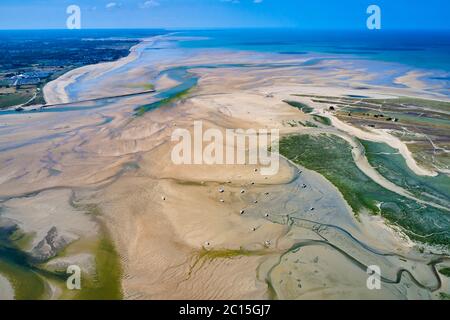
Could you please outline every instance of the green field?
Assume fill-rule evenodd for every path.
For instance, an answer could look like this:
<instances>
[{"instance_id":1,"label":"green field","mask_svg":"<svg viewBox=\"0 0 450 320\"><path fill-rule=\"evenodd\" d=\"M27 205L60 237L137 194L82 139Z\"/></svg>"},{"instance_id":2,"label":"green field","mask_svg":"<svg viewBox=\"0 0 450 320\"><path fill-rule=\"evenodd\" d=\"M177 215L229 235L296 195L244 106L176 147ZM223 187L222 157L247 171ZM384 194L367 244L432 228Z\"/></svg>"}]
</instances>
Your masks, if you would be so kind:
<instances>
[{"instance_id":1,"label":"green field","mask_svg":"<svg viewBox=\"0 0 450 320\"><path fill-rule=\"evenodd\" d=\"M136 84L132 84L128 85L128 87L133 88L142 89L147 91L152 90L154 90L155 86L151 83L138 83Z\"/></svg>"},{"instance_id":2,"label":"green field","mask_svg":"<svg viewBox=\"0 0 450 320\"><path fill-rule=\"evenodd\" d=\"M188 95L191 90L191 88L181 91L176 93L168 97L162 99L153 103L147 105L141 106L135 109L135 115L137 116L141 116L145 114L147 112L151 110L156 109L160 107L174 103L184 98Z\"/></svg>"},{"instance_id":3,"label":"green field","mask_svg":"<svg viewBox=\"0 0 450 320\"><path fill-rule=\"evenodd\" d=\"M82 290L78 292L75 299L84 300L119 300L122 298L121 283L121 275L122 273L119 256L110 238L105 234L98 242L95 250L96 276L92 279L87 277L82 284Z\"/></svg>"},{"instance_id":4,"label":"green field","mask_svg":"<svg viewBox=\"0 0 450 320\"><path fill-rule=\"evenodd\" d=\"M33 93L29 93L21 92L22 93L18 93L4 94L0 95L0 109L23 104L25 103L33 97Z\"/></svg>"},{"instance_id":5,"label":"green field","mask_svg":"<svg viewBox=\"0 0 450 320\"><path fill-rule=\"evenodd\" d=\"M82 286L80 291L69 291L66 287L66 280L70 275L65 273L65 270L49 270L45 265L35 264L26 251L22 247L23 241L28 239L28 235L22 234L18 231L11 232L0 229L0 274L6 278L11 284L14 290L15 300L29 300L50 299L49 282L61 290L62 295L61 299L98 300L117 300L122 298L121 283L121 268L119 256L114 246L105 229L102 227L100 238L90 244L84 252L89 252L93 254L95 258L95 275L83 274L81 282ZM69 252L76 254L69 245L67 249L57 255L57 257L63 257ZM76 241L73 245L77 246Z\"/></svg>"}]
</instances>

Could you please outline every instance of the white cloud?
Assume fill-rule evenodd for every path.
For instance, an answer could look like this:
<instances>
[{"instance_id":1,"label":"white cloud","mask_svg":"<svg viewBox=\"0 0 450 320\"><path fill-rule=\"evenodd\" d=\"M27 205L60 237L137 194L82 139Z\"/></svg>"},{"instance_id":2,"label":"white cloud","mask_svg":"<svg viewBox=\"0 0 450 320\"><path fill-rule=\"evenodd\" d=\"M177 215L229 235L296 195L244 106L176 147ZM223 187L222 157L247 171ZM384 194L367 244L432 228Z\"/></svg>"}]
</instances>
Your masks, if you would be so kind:
<instances>
[{"instance_id":1,"label":"white cloud","mask_svg":"<svg viewBox=\"0 0 450 320\"><path fill-rule=\"evenodd\" d=\"M154 0L149 0L139 5L141 9L142 7L143 9L148 8L160 6L160 3L158 1Z\"/></svg>"},{"instance_id":2,"label":"white cloud","mask_svg":"<svg viewBox=\"0 0 450 320\"><path fill-rule=\"evenodd\" d=\"M119 5L115 2L111 2L107 4L106 4L105 8L108 9L112 9L118 6Z\"/></svg>"}]
</instances>

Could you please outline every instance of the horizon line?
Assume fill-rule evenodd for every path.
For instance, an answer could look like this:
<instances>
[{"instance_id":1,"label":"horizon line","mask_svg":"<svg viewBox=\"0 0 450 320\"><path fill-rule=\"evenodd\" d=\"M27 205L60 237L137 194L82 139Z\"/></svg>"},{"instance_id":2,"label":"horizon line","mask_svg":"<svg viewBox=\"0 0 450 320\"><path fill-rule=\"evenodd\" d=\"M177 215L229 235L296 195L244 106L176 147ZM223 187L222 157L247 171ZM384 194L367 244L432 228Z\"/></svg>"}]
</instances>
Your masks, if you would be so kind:
<instances>
[{"instance_id":1,"label":"horizon line","mask_svg":"<svg viewBox=\"0 0 450 320\"><path fill-rule=\"evenodd\" d=\"M380 30L368 30L365 28L307 28L295 26L251 26L253 27L245 26L238 26L234 27L90 27L78 29L58 28L0 28L0 31L64 31L77 32L85 30L154 30L175 31L179 31L226 30L271 30L281 30L286 29L290 30L303 31L356 31L380 32L387 31L401 31L416 32L425 31L446 32L450 32L450 28L446 29L428 28L417 29L407 28L384 28Z\"/></svg>"}]
</instances>

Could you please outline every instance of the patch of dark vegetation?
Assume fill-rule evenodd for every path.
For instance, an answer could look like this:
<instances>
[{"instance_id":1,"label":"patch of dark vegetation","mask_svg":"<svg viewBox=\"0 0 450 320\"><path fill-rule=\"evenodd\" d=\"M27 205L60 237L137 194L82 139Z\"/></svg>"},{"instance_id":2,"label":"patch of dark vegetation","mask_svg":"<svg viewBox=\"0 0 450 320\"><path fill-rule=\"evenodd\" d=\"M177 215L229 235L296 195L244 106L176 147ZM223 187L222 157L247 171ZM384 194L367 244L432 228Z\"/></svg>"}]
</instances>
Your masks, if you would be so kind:
<instances>
[{"instance_id":1,"label":"patch of dark vegetation","mask_svg":"<svg viewBox=\"0 0 450 320\"><path fill-rule=\"evenodd\" d=\"M287 100L283 100L283 101L291 106L301 110L303 112L307 114L307 113L311 113L314 109L311 107L303 103L295 101Z\"/></svg>"},{"instance_id":2,"label":"patch of dark vegetation","mask_svg":"<svg viewBox=\"0 0 450 320\"><path fill-rule=\"evenodd\" d=\"M442 292L439 294L440 299L443 300L450 300L450 294L449 294Z\"/></svg>"},{"instance_id":3,"label":"patch of dark vegetation","mask_svg":"<svg viewBox=\"0 0 450 320\"><path fill-rule=\"evenodd\" d=\"M448 277L450 277L450 269L448 266L447 268L443 268L439 270L439 274L440 273L445 276Z\"/></svg>"}]
</instances>

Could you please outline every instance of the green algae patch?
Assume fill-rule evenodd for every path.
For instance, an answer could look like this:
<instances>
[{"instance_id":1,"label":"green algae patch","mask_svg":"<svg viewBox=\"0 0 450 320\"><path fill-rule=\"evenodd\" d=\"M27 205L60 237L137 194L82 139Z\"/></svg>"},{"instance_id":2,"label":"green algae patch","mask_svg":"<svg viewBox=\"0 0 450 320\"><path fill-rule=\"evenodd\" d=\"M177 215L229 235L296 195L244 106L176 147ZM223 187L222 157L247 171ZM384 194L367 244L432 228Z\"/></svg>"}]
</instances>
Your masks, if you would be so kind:
<instances>
[{"instance_id":1,"label":"green algae patch","mask_svg":"<svg viewBox=\"0 0 450 320\"><path fill-rule=\"evenodd\" d=\"M60 298L65 299L96 300L117 300L122 298L121 285L121 270L120 259L111 240L106 233L102 233L101 238L86 247L93 248L87 252L92 252L95 256L95 275L82 274L81 280L82 286L81 291L69 291L66 287L66 281L70 275L64 272L49 271L40 265L33 265L30 261L28 254L17 248L0 245L0 272L11 284L14 290L14 297L18 300L37 300L49 298L49 283L59 288L63 292ZM69 246L67 249L60 253L54 258L63 257L68 253L72 253L73 249ZM73 245L76 249L81 247L76 243Z\"/></svg>"},{"instance_id":2,"label":"green algae patch","mask_svg":"<svg viewBox=\"0 0 450 320\"><path fill-rule=\"evenodd\" d=\"M112 241L106 233L98 241L95 253L96 272L94 276L83 275L81 285L82 285L81 289L75 297L75 299L82 300L118 300L122 299L121 282L122 273L120 259Z\"/></svg>"},{"instance_id":3,"label":"green algae patch","mask_svg":"<svg viewBox=\"0 0 450 320\"><path fill-rule=\"evenodd\" d=\"M35 300L49 298L48 293L47 286L44 279L34 270L27 264L25 256L20 251L16 251L12 249L8 249L4 248L0 248L0 272L10 283L14 291L14 298L17 300Z\"/></svg>"},{"instance_id":4,"label":"green algae patch","mask_svg":"<svg viewBox=\"0 0 450 320\"><path fill-rule=\"evenodd\" d=\"M318 124L317 126L315 123L308 121L306 121L305 126L308 127L314 128L318 128Z\"/></svg>"},{"instance_id":5,"label":"green algae patch","mask_svg":"<svg viewBox=\"0 0 450 320\"><path fill-rule=\"evenodd\" d=\"M231 259L240 257L259 256L267 255L267 251L263 250L246 250L241 248L236 250L231 249L211 250L203 249L199 251L198 256L199 259L215 260L216 259Z\"/></svg>"},{"instance_id":6,"label":"green algae patch","mask_svg":"<svg viewBox=\"0 0 450 320\"><path fill-rule=\"evenodd\" d=\"M30 263L27 254L19 247L15 241L28 244L30 236L22 232L18 229L7 232L0 230L0 272L10 283L14 291L14 296L16 300L35 300L48 298L48 288L44 278L39 274L39 270L33 267Z\"/></svg>"},{"instance_id":7,"label":"green algae patch","mask_svg":"<svg viewBox=\"0 0 450 320\"><path fill-rule=\"evenodd\" d=\"M192 88L191 88L184 90L177 93L169 97L165 98L162 99L153 103L139 107L135 109L135 116L141 116L145 114L147 112L151 110L156 109L163 106L172 104L188 96Z\"/></svg>"},{"instance_id":8,"label":"green algae patch","mask_svg":"<svg viewBox=\"0 0 450 320\"><path fill-rule=\"evenodd\" d=\"M78 206L93 216L100 226L100 234L98 238L85 244L80 244L75 247L75 251L81 252L85 251L93 253L95 257L95 276L84 274L82 278L81 290L76 293L75 299L82 300L119 300L123 298L121 286L122 272L120 257L117 251L105 225L99 218L102 214L101 210L98 205L92 204Z\"/></svg>"},{"instance_id":9,"label":"green algae patch","mask_svg":"<svg viewBox=\"0 0 450 320\"><path fill-rule=\"evenodd\" d=\"M50 285L60 289L61 295L57 298L64 299L97 300L114 300L122 298L121 285L122 273L121 269L120 258L106 229L99 220L100 228L99 235L94 238L77 240L60 252L52 259L68 257L80 253L88 253L93 255L95 259L95 273L91 274L83 273L81 277L81 290L67 290L66 282L70 275L63 270L48 270L45 263L36 264L24 247L28 247L34 235L23 233L19 228L0 229L0 274L9 281L14 291L14 298L18 300L39 300L51 298ZM79 206L78 208L91 214L97 221L101 211L96 205Z\"/></svg>"}]
</instances>

